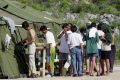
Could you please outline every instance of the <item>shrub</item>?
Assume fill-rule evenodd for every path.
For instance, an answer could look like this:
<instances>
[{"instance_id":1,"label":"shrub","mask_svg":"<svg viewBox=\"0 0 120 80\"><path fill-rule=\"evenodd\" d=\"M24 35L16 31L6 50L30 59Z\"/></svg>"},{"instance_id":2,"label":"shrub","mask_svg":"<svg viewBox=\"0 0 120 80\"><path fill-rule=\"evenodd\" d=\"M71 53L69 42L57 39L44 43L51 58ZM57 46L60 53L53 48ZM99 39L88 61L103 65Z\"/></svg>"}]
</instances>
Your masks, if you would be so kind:
<instances>
[{"instance_id":1,"label":"shrub","mask_svg":"<svg viewBox=\"0 0 120 80\"><path fill-rule=\"evenodd\" d=\"M100 11L110 14L117 14L118 13L117 9L111 6L107 6Z\"/></svg>"},{"instance_id":2,"label":"shrub","mask_svg":"<svg viewBox=\"0 0 120 80\"><path fill-rule=\"evenodd\" d=\"M70 12L77 13L83 12L90 13L98 13L99 11L99 7L96 5L91 3L87 4L86 3L81 1L79 4L76 4L72 6L70 10L72 11Z\"/></svg>"}]
</instances>

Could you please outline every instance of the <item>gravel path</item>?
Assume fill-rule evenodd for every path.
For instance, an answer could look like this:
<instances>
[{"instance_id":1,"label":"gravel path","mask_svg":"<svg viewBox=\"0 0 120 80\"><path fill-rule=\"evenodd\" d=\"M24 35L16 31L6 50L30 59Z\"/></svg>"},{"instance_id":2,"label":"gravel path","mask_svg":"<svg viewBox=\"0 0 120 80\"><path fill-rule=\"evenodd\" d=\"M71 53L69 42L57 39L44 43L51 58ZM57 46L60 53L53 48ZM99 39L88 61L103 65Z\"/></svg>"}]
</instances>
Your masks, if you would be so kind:
<instances>
[{"instance_id":1,"label":"gravel path","mask_svg":"<svg viewBox=\"0 0 120 80\"><path fill-rule=\"evenodd\" d=\"M87 75L80 77L54 77L50 78L46 77L42 78L44 77L36 78L32 79L34 78L20 78L17 80L120 80L120 66L116 66L118 67L114 67L114 72L109 74L108 76L99 76L101 77L94 76L90 77L92 76L85 76Z\"/></svg>"}]
</instances>

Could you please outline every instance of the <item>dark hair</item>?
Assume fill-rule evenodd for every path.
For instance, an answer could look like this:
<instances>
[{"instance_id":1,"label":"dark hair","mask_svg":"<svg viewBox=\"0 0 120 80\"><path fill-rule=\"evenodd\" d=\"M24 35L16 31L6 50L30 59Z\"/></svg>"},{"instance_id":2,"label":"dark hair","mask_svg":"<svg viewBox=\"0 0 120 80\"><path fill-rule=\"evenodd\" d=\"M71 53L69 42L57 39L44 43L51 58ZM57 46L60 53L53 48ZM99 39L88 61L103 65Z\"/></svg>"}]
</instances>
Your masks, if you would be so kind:
<instances>
[{"instance_id":1,"label":"dark hair","mask_svg":"<svg viewBox=\"0 0 120 80\"><path fill-rule=\"evenodd\" d=\"M91 25L91 27L96 27L96 23L94 22L92 22Z\"/></svg>"},{"instance_id":2,"label":"dark hair","mask_svg":"<svg viewBox=\"0 0 120 80\"><path fill-rule=\"evenodd\" d=\"M102 31L105 33L111 33L111 31L110 26L104 23L102 25Z\"/></svg>"},{"instance_id":3,"label":"dark hair","mask_svg":"<svg viewBox=\"0 0 120 80\"><path fill-rule=\"evenodd\" d=\"M28 28L29 27L29 23L26 21L25 20L22 24L22 28Z\"/></svg>"},{"instance_id":4,"label":"dark hair","mask_svg":"<svg viewBox=\"0 0 120 80\"><path fill-rule=\"evenodd\" d=\"M83 27L79 29L80 31L80 33L86 33L86 29L87 28Z\"/></svg>"},{"instance_id":5,"label":"dark hair","mask_svg":"<svg viewBox=\"0 0 120 80\"><path fill-rule=\"evenodd\" d=\"M91 25L88 25L87 28L88 29L92 28Z\"/></svg>"},{"instance_id":6,"label":"dark hair","mask_svg":"<svg viewBox=\"0 0 120 80\"><path fill-rule=\"evenodd\" d=\"M47 27L44 25L43 24L40 28L40 31L47 30Z\"/></svg>"},{"instance_id":7,"label":"dark hair","mask_svg":"<svg viewBox=\"0 0 120 80\"><path fill-rule=\"evenodd\" d=\"M97 27L98 30L102 30L102 25L104 24L100 23L99 23Z\"/></svg>"},{"instance_id":8,"label":"dark hair","mask_svg":"<svg viewBox=\"0 0 120 80\"><path fill-rule=\"evenodd\" d=\"M66 27L70 25L68 23L64 23L62 26L62 29L66 28L68 28Z\"/></svg>"},{"instance_id":9,"label":"dark hair","mask_svg":"<svg viewBox=\"0 0 120 80\"><path fill-rule=\"evenodd\" d=\"M74 24L72 27L71 25L71 30L72 32L76 32L77 30L77 28Z\"/></svg>"}]
</instances>

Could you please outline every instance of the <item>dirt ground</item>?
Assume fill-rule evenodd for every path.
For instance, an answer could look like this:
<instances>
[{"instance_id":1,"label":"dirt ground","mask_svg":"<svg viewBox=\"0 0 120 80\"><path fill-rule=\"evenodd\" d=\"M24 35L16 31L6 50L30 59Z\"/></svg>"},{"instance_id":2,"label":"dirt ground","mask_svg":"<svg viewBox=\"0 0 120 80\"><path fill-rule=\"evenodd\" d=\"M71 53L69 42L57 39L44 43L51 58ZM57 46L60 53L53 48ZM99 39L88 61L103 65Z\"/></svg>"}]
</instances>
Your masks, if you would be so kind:
<instances>
[{"instance_id":1,"label":"dirt ground","mask_svg":"<svg viewBox=\"0 0 120 80\"><path fill-rule=\"evenodd\" d=\"M115 68L114 66L114 72L109 74L108 76L98 76L100 77L94 76L87 76L85 75L81 77L51 77L53 78L49 77L45 77L33 78L20 78L17 80L120 80L120 66L116 66Z\"/></svg>"}]
</instances>

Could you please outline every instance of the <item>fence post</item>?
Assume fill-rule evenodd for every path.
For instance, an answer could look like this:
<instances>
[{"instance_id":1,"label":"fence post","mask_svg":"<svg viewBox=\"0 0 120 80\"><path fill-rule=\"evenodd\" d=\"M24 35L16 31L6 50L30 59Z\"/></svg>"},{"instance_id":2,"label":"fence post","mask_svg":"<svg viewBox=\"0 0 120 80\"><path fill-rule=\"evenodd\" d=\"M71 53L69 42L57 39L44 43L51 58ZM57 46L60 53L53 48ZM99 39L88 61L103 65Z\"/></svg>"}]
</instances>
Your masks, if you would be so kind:
<instances>
[{"instance_id":1,"label":"fence post","mask_svg":"<svg viewBox=\"0 0 120 80\"><path fill-rule=\"evenodd\" d=\"M43 53L43 71L42 76L45 77L45 69L46 57L46 50L44 48Z\"/></svg>"}]
</instances>

